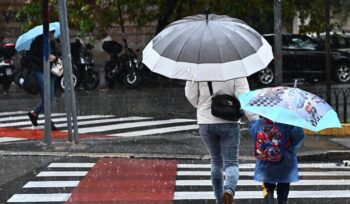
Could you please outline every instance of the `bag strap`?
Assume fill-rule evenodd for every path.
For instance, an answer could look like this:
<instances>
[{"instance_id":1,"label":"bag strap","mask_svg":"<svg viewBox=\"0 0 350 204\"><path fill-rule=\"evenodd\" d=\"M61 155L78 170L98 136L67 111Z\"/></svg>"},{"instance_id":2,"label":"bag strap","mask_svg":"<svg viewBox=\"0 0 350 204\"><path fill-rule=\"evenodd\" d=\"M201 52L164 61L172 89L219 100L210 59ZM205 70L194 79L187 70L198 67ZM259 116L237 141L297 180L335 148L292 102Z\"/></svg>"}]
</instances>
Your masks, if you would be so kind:
<instances>
[{"instance_id":1,"label":"bag strap","mask_svg":"<svg viewBox=\"0 0 350 204\"><path fill-rule=\"evenodd\" d=\"M213 94L212 82L210 81L208 81L208 85L211 97Z\"/></svg>"}]
</instances>

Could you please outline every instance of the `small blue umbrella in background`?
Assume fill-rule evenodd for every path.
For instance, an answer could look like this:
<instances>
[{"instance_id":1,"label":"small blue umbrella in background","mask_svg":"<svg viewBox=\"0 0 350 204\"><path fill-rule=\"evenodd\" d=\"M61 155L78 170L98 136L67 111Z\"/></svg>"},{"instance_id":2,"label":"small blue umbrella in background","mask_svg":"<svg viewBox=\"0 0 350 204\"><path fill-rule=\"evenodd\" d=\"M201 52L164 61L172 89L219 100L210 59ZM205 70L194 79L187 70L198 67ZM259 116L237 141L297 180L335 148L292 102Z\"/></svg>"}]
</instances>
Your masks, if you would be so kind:
<instances>
[{"instance_id":1,"label":"small blue umbrella in background","mask_svg":"<svg viewBox=\"0 0 350 204\"><path fill-rule=\"evenodd\" d=\"M313 94L297 88L286 87L278 86L280 87L265 88L247 92L238 97L240 101L242 109L259 115L269 119L275 122L292 125L304 128L314 131L318 131L329 128L342 128L338 117L336 113L329 104L319 97Z\"/></svg>"},{"instance_id":2,"label":"small blue umbrella in background","mask_svg":"<svg viewBox=\"0 0 350 204\"><path fill-rule=\"evenodd\" d=\"M17 51L17 52L25 50L29 50L31 44L34 39L38 36L42 34L43 34L43 26L41 25L39 25L31 29L23 34L17 39L15 48ZM49 31L55 31L54 37L57 38L60 36L60 26L59 22L54 22L49 24Z\"/></svg>"}]
</instances>

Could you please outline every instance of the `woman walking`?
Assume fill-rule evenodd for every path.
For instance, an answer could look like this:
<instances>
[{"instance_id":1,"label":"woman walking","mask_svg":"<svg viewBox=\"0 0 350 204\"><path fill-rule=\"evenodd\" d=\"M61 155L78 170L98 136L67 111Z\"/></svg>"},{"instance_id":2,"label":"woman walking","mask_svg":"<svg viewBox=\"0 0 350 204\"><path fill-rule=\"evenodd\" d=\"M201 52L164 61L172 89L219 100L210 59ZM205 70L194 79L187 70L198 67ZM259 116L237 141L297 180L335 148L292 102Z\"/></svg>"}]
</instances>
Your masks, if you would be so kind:
<instances>
[{"instance_id":1,"label":"woman walking","mask_svg":"<svg viewBox=\"0 0 350 204\"><path fill-rule=\"evenodd\" d=\"M238 158L240 138L240 130L239 121L231 121L213 116L211 112L212 96L226 94L233 96L237 96L249 90L248 82L246 78L239 78L221 82L212 82L212 90L213 94L210 93L208 82L198 82L186 81L185 94L190 103L197 109L197 122L199 126L199 131L201 138L205 145L211 157L211 176L212 184L217 204L232 204L235 191L239 176ZM249 120L257 120L258 116L247 113L245 113Z\"/></svg>"}]
</instances>

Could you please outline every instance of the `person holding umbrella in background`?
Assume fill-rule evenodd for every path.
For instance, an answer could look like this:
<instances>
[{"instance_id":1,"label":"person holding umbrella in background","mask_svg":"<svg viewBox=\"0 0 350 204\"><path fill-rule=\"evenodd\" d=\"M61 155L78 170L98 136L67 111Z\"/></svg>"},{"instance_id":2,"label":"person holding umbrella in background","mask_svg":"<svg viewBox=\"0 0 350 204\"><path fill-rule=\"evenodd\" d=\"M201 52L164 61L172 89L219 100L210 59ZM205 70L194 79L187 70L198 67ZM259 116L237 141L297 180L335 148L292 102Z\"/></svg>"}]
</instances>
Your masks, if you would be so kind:
<instances>
[{"instance_id":1,"label":"person holding umbrella in background","mask_svg":"<svg viewBox=\"0 0 350 204\"><path fill-rule=\"evenodd\" d=\"M41 100L38 106L33 110L27 113L30 120L33 126L38 126L38 122L37 122L39 114L44 113L44 88L43 55L43 36L39 34L33 41L30 46L29 53L29 57L30 61L29 64L31 70L32 70L37 82L39 89ZM50 52L49 59L50 63L56 62L58 53L57 47L55 44L54 36L55 30L50 31ZM52 75L50 78L50 94L51 92L50 100L52 100L54 95L54 79ZM54 132L57 128L51 120L51 128Z\"/></svg>"}]
</instances>

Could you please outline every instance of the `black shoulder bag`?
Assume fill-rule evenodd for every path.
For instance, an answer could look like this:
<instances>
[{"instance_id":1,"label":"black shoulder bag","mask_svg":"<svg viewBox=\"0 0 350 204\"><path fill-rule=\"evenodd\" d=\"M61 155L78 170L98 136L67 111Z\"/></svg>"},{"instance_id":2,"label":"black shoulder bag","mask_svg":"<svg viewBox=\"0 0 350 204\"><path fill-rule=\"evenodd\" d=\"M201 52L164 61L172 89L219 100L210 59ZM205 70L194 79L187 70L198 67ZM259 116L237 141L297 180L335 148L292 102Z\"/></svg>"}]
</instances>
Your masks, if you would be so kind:
<instances>
[{"instance_id":1,"label":"black shoulder bag","mask_svg":"<svg viewBox=\"0 0 350 204\"><path fill-rule=\"evenodd\" d=\"M212 115L226 120L233 121L238 121L244 114L242 110L241 109L240 103L237 97L225 94L223 95L219 95L213 96L212 100L211 111ZM211 96L213 95L213 92L212 83L208 81L208 85Z\"/></svg>"}]
</instances>

